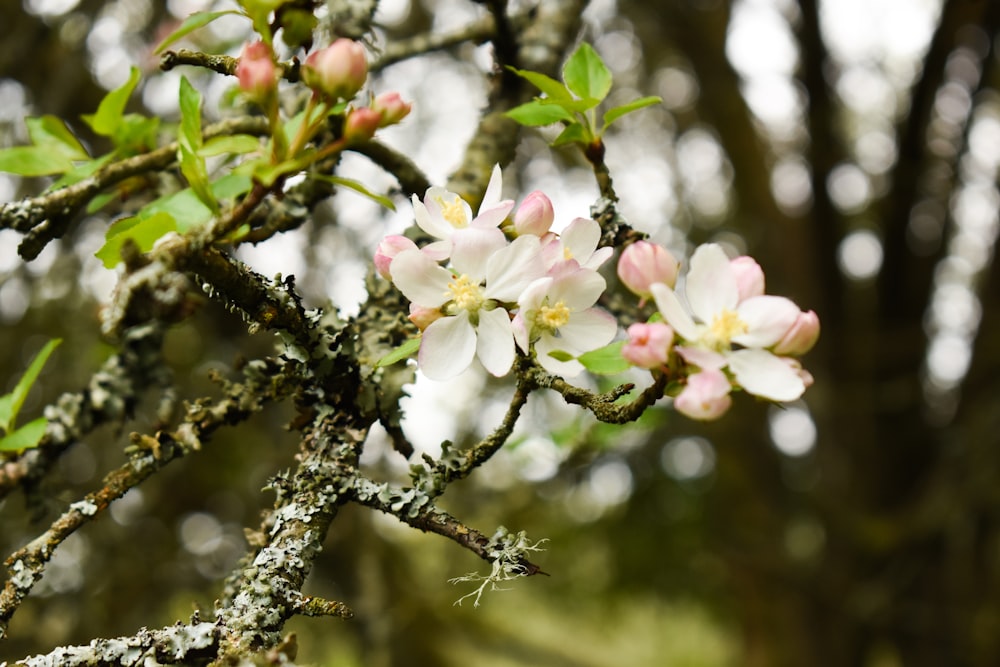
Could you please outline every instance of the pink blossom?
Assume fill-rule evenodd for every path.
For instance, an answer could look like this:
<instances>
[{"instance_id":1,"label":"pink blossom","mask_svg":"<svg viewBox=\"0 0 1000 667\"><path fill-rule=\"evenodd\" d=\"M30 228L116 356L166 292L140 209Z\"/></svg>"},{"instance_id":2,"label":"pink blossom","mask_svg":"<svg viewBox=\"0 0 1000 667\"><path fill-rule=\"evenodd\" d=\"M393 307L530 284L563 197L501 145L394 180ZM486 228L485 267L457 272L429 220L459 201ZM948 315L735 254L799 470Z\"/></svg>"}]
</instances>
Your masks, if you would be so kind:
<instances>
[{"instance_id":1,"label":"pink blossom","mask_svg":"<svg viewBox=\"0 0 1000 667\"><path fill-rule=\"evenodd\" d=\"M381 113L371 108L361 107L352 110L348 113L344 123L343 135L345 140L351 143L363 142L372 138L377 130L381 125L382 117Z\"/></svg>"},{"instance_id":2,"label":"pink blossom","mask_svg":"<svg viewBox=\"0 0 1000 667\"><path fill-rule=\"evenodd\" d=\"M678 270L678 262L668 250L657 244L646 241L637 241L624 249L619 260L617 271L619 277L628 289L644 300L651 297L650 286L654 283L660 283L672 288L676 282Z\"/></svg>"},{"instance_id":3,"label":"pink blossom","mask_svg":"<svg viewBox=\"0 0 1000 667\"><path fill-rule=\"evenodd\" d=\"M776 354L798 356L806 353L814 346L818 339L820 332L820 324L819 319L815 312L811 310L807 312L801 312L795 322L788 330L783 337L772 349Z\"/></svg>"},{"instance_id":4,"label":"pink blossom","mask_svg":"<svg viewBox=\"0 0 1000 667\"><path fill-rule=\"evenodd\" d=\"M327 47L310 54L301 67L301 76L304 83L329 101L338 101L352 98L363 86L367 77L367 63L364 49L360 43L346 38L340 38Z\"/></svg>"},{"instance_id":5,"label":"pink blossom","mask_svg":"<svg viewBox=\"0 0 1000 667\"><path fill-rule=\"evenodd\" d=\"M671 327L661 322L635 323L628 328L627 333L630 340L622 347L621 354L628 362L636 366L649 369L658 368L666 364L673 341L674 333Z\"/></svg>"},{"instance_id":6,"label":"pink blossom","mask_svg":"<svg viewBox=\"0 0 1000 667\"><path fill-rule=\"evenodd\" d=\"M401 252L405 250L416 249L417 247L413 241L406 237L401 235L388 235L379 243L374 256L374 264L379 275L388 280L391 280L390 267L391 261Z\"/></svg>"},{"instance_id":7,"label":"pink blossom","mask_svg":"<svg viewBox=\"0 0 1000 667\"><path fill-rule=\"evenodd\" d=\"M525 198L514 213L513 218L514 227L518 235L531 234L541 237L548 232L554 220L554 209L551 201L542 191L534 191Z\"/></svg>"},{"instance_id":8,"label":"pink blossom","mask_svg":"<svg viewBox=\"0 0 1000 667\"><path fill-rule=\"evenodd\" d=\"M381 121L379 126L383 127L398 123L409 114L412 108L412 104L405 102L401 97L398 92L384 92L375 97L370 107L381 114Z\"/></svg>"},{"instance_id":9,"label":"pink blossom","mask_svg":"<svg viewBox=\"0 0 1000 667\"><path fill-rule=\"evenodd\" d=\"M765 280L763 271L759 264L752 258L748 256L741 256L730 260L730 266L736 279L740 302L755 296L762 296L765 292Z\"/></svg>"},{"instance_id":10,"label":"pink blossom","mask_svg":"<svg viewBox=\"0 0 1000 667\"><path fill-rule=\"evenodd\" d=\"M265 100L268 96L274 93L277 87L277 70L270 47L261 41L246 44L243 49L235 73L239 81L240 88L252 99L258 102Z\"/></svg>"},{"instance_id":11,"label":"pink blossom","mask_svg":"<svg viewBox=\"0 0 1000 667\"><path fill-rule=\"evenodd\" d=\"M705 369L688 377L686 386L674 400L674 408L679 412L693 419L705 421L717 419L723 415L731 406L732 400L729 394L731 386L729 380L723 372L717 369Z\"/></svg>"}]
</instances>

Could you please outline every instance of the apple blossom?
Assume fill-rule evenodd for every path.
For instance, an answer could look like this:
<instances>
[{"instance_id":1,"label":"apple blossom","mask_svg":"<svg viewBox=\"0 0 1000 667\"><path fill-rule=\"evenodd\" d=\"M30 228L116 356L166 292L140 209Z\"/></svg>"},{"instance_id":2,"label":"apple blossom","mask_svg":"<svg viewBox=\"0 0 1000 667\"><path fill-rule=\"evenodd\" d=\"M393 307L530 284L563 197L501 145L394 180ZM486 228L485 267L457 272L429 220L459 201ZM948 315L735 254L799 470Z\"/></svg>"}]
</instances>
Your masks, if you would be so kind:
<instances>
[{"instance_id":1,"label":"apple blossom","mask_svg":"<svg viewBox=\"0 0 1000 667\"><path fill-rule=\"evenodd\" d=\"M384 127L398 123L409 114L412 108L412 104L405 102L401 97L398 92L384 92L375 97L371 104L371 108L381 114L381 118L380 127Z\"/></svg>"},{"instance_id":2,"label":"apple blossom","mask_svg":"<svg viewBox=\"0 0 1000 667\"><path fill-rule=\"evenodd\" d=\"M514 205L513 200L501 200L502 178L500 167L495 165L487 189L477 214L474 218L469 204L457 194L440 187L434 186L428 189L422 202L414 195L412 199L416 223L421 229L434 238L445 242L445 246L449 251L452 238L456 233L470 228L485 229L497 229Z\"/></svg>"},{"instance_id":3,"label":"apple blossom","mask_svg":"<svg viewBox=\"0 0 1000 667\"><path fill-rule=\"evenodd\" d=\"M647 241L638 241L628 246L622 251L617 268L617 274L624 285L644 301L652 296L649 288L652 283L662 283L671 288L676 282L679 263L667 249L657 244Z\"/></svg>"},{"instance_id":4,"label":"apple blossom","mask_svg":"<svg viewBox=\"0 0 1000 667\"><path fill-rule=\"evenodd\" d=\"M372 108L362 107L349 110L344 122L343 135L345 140L351 143L363 142L372 138L377 130L381 126L382 114Z\"/></svg>"},{"instance_id":5,"label":"apple blossom","mask_svg":"<svg viewBox=\"0 0 1000 667\"><path fill-rule=\"evenodd\" d=\"M431 379L448 379L464 371L476 356L490 373L499 376L508 372L514 360L514 339L508 310L528 284L543 274L538 237L523 236L508 245L500 229L470 229L454 242L450 270L443 267L419 249L403 250L391 261L390 272L393 282L412 303L416 304L421 321L428 322L422 336L418 359L419 368ZM441 315L434 319L429 311L436 311Z\"/></svg>"},{"instance_id":6,"label":"apple blossom","mask_svg":"<svg viewBox=\"0 0 1000 667\"><path fill-rule=\"evenodd\" d=\"M661 367L667 363L674 336L673 329L668 325L661 322L651 323L633 323L627 330L628 340L621 350L622 357L631 364L643 368L652 369Z\"/></svg>"},{"instance_id":7,"label":"apple blossom","mask_svg":"<svg viewBox=\"0 0 1000 667\"><path fill-rule=\"evenodd\" d=\"M271 49L267 44L258 41L245 44L235 71L241 90L256 102L260 103L264 101L277 90L278 74Z\"/></svg>"},{"instance_id":8,"label":"apple blossom","mask_svg":"<svg viewBox=\"0 0 1000 667\"><path fill-rule=\"evenodd\" d=\"M581 268L537 279L525 288L518 300L520 308L512 323L515 341L526 354L534 346L538 363L549 372L565 376L575 376L585 369L577 360L560 361L549 354L559 350L575 356L607 345L614 337L618 327L615 319L600 308L592 307L606 287L605 279L594 270ZM518 238L535 238L527 236Z\"/></svg>"},{"instance_id":9,"label":"apple blossom","mask_svg":"<svg viewBox=\"0 0 1000 667\"><path fill-rule=\"evenodd\" d=\"M799 398L805 389L803 379L780 358L766 349L778 343L794 324L800 312L797 306L787 298L772 296L754 296L741 301L736 273L721 247L714 244L705 244L697 249L691 259L684 289L686 306L674 290L662 283L653 283L650 289L666 322L673 327L682 344L676 348L688 361L700 366L727 367L739 384L749 393L776 401L787 401Z\"/></svg>"},{"instance_id":10,"label":"apple blossom","mask_svg":"<svg viewBox=\"0 0 1000 667\"><path fill-rule=\"evenodd\" d=\"M730 260L730 265L736 278L740 301L745 300L753 296L762 296L765 292L765 279L763 271L759 264L752 258L748 256L740 256Z\"/></svg>"},{"instance_id":11,"label":"apple blossom","mask_svg":"<svg viewBox=\"0 0 1000 667\"><path fill-rule=\"evenodd\" d=\"M514 229L518 235L531 234L542 237L549 231L554 220L554 209L551 201L542 191L534 191L527 196L518 207L513 216Z\"/></svg>"},{"instance_id":12,"label":"apple blossom","mask_svg":"<svg viewBox=\"0 0 1000 667\"><path fill-rule=\"evenodd\" d=\"M367 77L367 62L363 46L358 42L345 38L339 38L327 47L314 52L307 57L301 68L301 77L304 83L330 102L335 102L352 98L363 86Z\"/></svg>"},{"instance_id":13,"label":"apple blossom","mask_svg":"<svg viewBox=\"0 0 1000 667\"><path fill-rule=\"evenodd\" d=\"M613 255L613 249L609 247L597 248L601 235L601 229L598 223L592 219L576 218L558 235L547 236L542 250L547 269L552 273L567 269L571 271L581 267L596 270Z\"/></svg>"},{"instance_id":14,"label":"apple blossom","mask_svg":"<svg viewBox=\"0 0 1000 667\"><path fill-rule=\"evenodd\" d=\"M378 246L374 255L374 262L376 270L384 279L391 280L391 275L389 269L392 260L401 252L405 250L417 249L417 245L410 239L401 235L388 235L382 239Z\"/></svg>"},{"instance_id":15,"label":"apple blossom","mask_svg":"<svg viewBox=\"0 0 1000 667\"><path fill-rule=\"evenodd\" d=\"M729 394L731 386L729 380L723 372L717 369L706 369L688 376L685 388L675 398L673 404L677 411L693 419L705 421L716 419L723 415L731 406L732 400Z\"/></svg>"}]
</instances>

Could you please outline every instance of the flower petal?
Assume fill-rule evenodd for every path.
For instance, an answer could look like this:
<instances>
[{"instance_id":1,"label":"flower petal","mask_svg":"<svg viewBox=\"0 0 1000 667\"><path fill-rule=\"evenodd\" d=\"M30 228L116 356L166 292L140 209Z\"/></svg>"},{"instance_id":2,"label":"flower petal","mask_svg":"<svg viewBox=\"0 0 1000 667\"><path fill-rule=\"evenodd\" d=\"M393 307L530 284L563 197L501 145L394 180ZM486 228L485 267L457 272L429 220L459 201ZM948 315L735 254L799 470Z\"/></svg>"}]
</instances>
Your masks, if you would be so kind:
<instances>
[{"instance_id":1,"label":"flower petal","mask_svg":"<svg viewBox=\"0 0 1000 667\"><path fill-rule=\"evenodd\" d=\"M515 203L513 200L504 200L492 206L480 209L479 215L471 222L470 226L482 228L496 228L502 223L513 208Z\"/></svg>"},{"instance_id":2,"label":"flower petal","mask_svg":"<svg viewBox=\"0 0 1000 667\"><path fill-rule=\"evenodd\" d=\"M733 341L746 347L755 348L769 347L782 339L796 321L800 313L799 308L789 299L777 296L756 296L748 299L740 304L736 310L740 319L748 325L747 333L734 336Z\"/></svg>"},{"instance_id":3,"label":"flower petal","mask_svg":"<svg viewBox=\"0 0 1000 667\"><path fill-rule=\"evenodd\" d=\"M502 172L499 164L495 164L492 170L490 179L479 208L478 214L482 215L485 210L500 202L502 191ZM513 201L510 205L513 206Z\"/></svg>"},{"instance_id":4,"label":"flower petal","mask_svg":"<svg viewBox=\"0 0 1000 667\"><path fill-rule=\"evenodd\" d=\"M691 342L697 341L699 337L699 329L680 301L673 289L662 283L653 283L649 288L654 297L659 311L680 337L685 340Z\"/></svg>"},{"instance_id":5,"label":"flower petal","mask_svg":"<svg viewBox=\"0 0 1000 667\"><path fill-rule=\"evenodd\" d=\"M788 364L778 357L764 350L747 349L737 351L728 355L728 367L733 373L738 383L749 393L775 401L791 401L799 398L805 390L805 384L801 376Z\"/></svg>"},{"instance_id":6,"label":"flower petal","mask_svg":"<svg viewBox=\"0 0 1000 667\"><path fill-rule=\"evenodd\" d=\"M572 311L582 310L593 305L605 290L607 281L600 274L593 270L587 269L578 269L566 274L561 274L554 282L549 292L550 303L561 301Z\"/></svg>"},{"instance_id":7,"label":"flower petal","mask_svg":"<svg viewBox=\"0 0 1000 667\"><path fill-rule=\"evenodd\" d=\"M736 279L727 256L720 246L715 244L705 244L698 247L692 256L686 281L685 292L693 314L703 323L711 323L715 315L725 310L734 310L739 300L739 293Z\"/></svg>"},{"instance_id":8,"label":"flower petal","mask_svg":"<svg viewBox=\"0 0 1000 667\"><path fill-rule=\"evenodd\" d=\"M485 369L495 376L502 376L509 372L514 360L515 352L510 317L507 311L502 308L496 308L492 310L480 310L479 315L477 354Z\"/></svg>"},{"instance_id":9,"label":"flower petal","mask_svg":"<svg viewBox=\"0 0 1000 667\"><path fill-rule=\"evenodd\" d=\"M698 347L680 346L676 346L675 350L687 363L692 364L702 369L706 369L718 370L725 366L727 362L726 357L714 351Z\"/></svg>"},{"instance_id":10,"label":"flower petal","mask_svg":"<svg viewBox=\"0 0 1000 667\"><path fill-rule=\"evenodd\" d=\"M487 261L495 254L506 247L507 243L503 233L497 228L490 229L470 228L456 230L452 235L451 266L456 272L470 276L481 282L486 276Z\"/></svg>"},{"instance_id":11,"label":"flower petal","mask_svg":"<svg viewBox=\"0 0 1000 667\"><path fill-rule=\"evenodd\" d=\"M576 354L597 349L611 342L617 332L617 320L603 309L594 307L571 314L569 321L558 329L559 337L564 350Z\"/></svg>"},{"instance_id":12,"label":"flower petal","mask_svg":"<svg viewBox=\"0 0 1000 667\"><path fill-rule=\"evenodd\" d=\"M576 218L561 232L560 237L568 258L573 258L582 263L587 261L594 252L600 239L601 231L599 224L592 219Z\"/></svg>"},{"instance_id":13,"label":"flower petal","mask_svg":"<svg viewBox=\"0 0 1000 667\"><path fill-rule=\"evenodd\" d=\"M434 210L434 213L422 202L418 199L416 195L412 195L412 203L414 211L414 217L417 224L421 229L433 237L439 239L444 239L448 238L453 230L443 219L440 212L440 207L431 199L430 195L432 188L428 191L426 199Z\"/></svg>"},{"instance_id":14,"label":"flower petal","mask_svg":"<svg viewBox=\"0 0 1000 667\"><path fill-rule=\"evenodd\" d=\"M389 269L392 281L401 292L412 302L427 308L438 308L448 300L450 294L448 285L452 278L451 274L419 249L411 249L399 253L391 262Z\"/></svg>"},{"instance_id":15,"label":"flower petal","mask_svg":"<svg viewBox=\"0 0 1000 667\"><path fill-rule=\"evenodd\" d=\"M459 315L437 319L424 331L418 356L418 364L421 371L430 379L443 380L451 378L466 370L471 363L476 351L476 334L468 319L468 311L462 311Z\"/></svg>"},{"instance_id":16,"label":"flower petal","mask_svg":"<svg viewBox=\"0 0 1000 667\"><path fill-rule=\"evenodd\" d=\"M541 259L539 238L532 235L526 235L517 238L508 246L494 253L485 264L486 272L486 284L485 293L487 297L506 302L516 301L527 285L544 274L544 267Z\"/></svg>"}]
</instances>

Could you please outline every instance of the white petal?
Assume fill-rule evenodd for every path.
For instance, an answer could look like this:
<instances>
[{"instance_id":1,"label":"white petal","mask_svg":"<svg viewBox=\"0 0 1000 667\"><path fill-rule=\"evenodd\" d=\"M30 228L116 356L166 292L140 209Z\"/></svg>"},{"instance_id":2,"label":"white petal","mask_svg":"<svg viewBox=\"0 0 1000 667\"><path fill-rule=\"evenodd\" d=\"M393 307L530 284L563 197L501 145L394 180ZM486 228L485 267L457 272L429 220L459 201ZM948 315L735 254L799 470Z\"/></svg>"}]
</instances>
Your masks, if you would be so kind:
<instances>
[{"instance_id":1,"label":"white petal","mask_svg":"<svg viewBox=\"0 0 1000 667\"><path fill-rule=\"evenodd\" d=\"M450 294L448 285L452 278L450 273L418 249L410 249L402 252L393 259L389 268L393 283L410 301L426 308L438 308L448 300Z\"/></svg>"},{"instance_id":2,"label":"white petal","mask_svg":"<svg viewBox=\"0 0 1000 667\"><path fill-rule=\"evenodd\" d=\"M500 202L500 198L502 194L502 173L499 164L495 164L492 171L490 180L483 197L479 210L480 216L488 208Z\"/></svg>"},{"instance_id":3,"label":"white petal","mask_svg":"<svg viewBox=\"0 0 1000 667\"><path fill-rule=\"evenodd\" d=\"M517 238L508 246L494 253L489 259L486 265L486 297L513 303L530 283L544 274L544 267L541 259L539 238L532 235L526 235Z\"/></svg>"},{"instance_id":4,"label":"white petal","mask_svg":"<svg viewBox=\"0 0 1000 667\"><path fill-rule=\"evenodd\" d=\"M696 341L699 337L699 331L698 327L682 305L674 291L663 283L655 283L650 286L650 290L653 295L659 311L669 325L671 325L680 337L690 342Z\"/></svg>"},{"instance_id":5,"label":"white petal","mask_svg":"<svg viewBox=\"0 0 1000 667\"><path fill-rule=\"evenodd\" d=\"M749 393L776 401L790 401L799 398L805 390L805 384L797 372L780 358L764 350L748 349L734 352L728 355L728 367L733 373L738 383Z\"/></svg>"},{"instance_id":6,"label":"white petal","mask_svg":"<svg viewBox=\"0 0 1000 667\"><path fill-rule=\"evenodd\" d=\"M765 348L777 343L788 331L798 318L800 310L790 299L776 296L756 296L748 299L740 304L736 311L738 315L748 326L748 333L732 337L733 341L746 347Z\"/></svg>"},{"instance_id":7,"label":"white petal","mask_svg":"<svg viewBox=\"0 0 1000 667\"><path fill-rule=\"evenodd\" d=\"M418 199L416 195L412 195L412 202L415 221L420 228L433 237L439 239L444 239L448 238L453 230L442 218L440 212L440 208L431 200L429 196L426 198L430 201L436 215L433 215L426 205ZM428 195L431 193L428 189Z\"/></svg>"},{"instance_id":8,"label":"white petal","mask_svg":"<svg viewBox=\"0 0 1000 667\"><path fill-rule=\"evenodd\" d=\"M551 288L553 282L553 278L549 276L544 276L535 280L528 285L517 298L517 302L520 308L521 312L528 312L537 310L541 305Z\"/></svg>"},{"instance_id":9,"label":"white petal","mask_svg":"<svg viewBox=\"0 0 1000 667\"><path fill-rule=\"evenodd\" d=\"M687 363L692 364L702 369L718 370L725 366L727 362L727 358L716 352L702 348L683 346L675 346L675 349L678 353Z\"/></svg>"},{"instance_id":10,"label":"white petal","mask_svg":"<svg viewBox=\"0 0 1000 667\"><path fill-rule=\"evenodd\" d=\"M739 299L738 286L728 258L720 246L713 244L704 244L697 248L690 261L690 267L686 279L685 292L693 314L703 323L710 324L714 316L722 311L735 309Z\"/></svg>"},{"instance_id":11,"label":"white petal","mask_svg":"<svg viewBox=\"0 0 1000 667\"><path fill-rule=\"evenodd\" d=\"M576 218L566 227L560 235L563 245L569 252L571 257L581 262L586 262L594 252L600 239L601 231L599 224L594 220L582 218Z\"/></svg>"},{"instance_id":12,"label":"white petal","mask_svg":"<svg viewBox=\"0 0 1000 667\"><path fill-rule=\"evenodd\" d=\"M515 354L513 335L509 313L502 308L496 308L490 311L480 310L479 315L477 355L485 368L495 376L503 376L509 371L513 363Z\"/></svg>"},{"instance_id":13,"label":"white petal","mask_svg":"<svg viewBox=\"0 0 1000 667\"><path fill-rule=\"evenodd\" d=\"M610 247L601 247L603 248L598 248L584 264L585 268L596 270L601 266L612 256L614 249Z\"/></svg>"},{"instance_id":14,"label":"white petal","mask_svg":"<svg viewBox=\"0 0 1000 667\"><path fill-rule=\"evenodd\" d=\"M617 332L617 321L610 314L599 308L592 308L572 314L565 325L559 328L559 337L565 346L563 349L570 352L579 353L597 349L611 342Z\"/></svg>"},{"instance_id":15,"label":"white petal","mask_svg":"<svg viewBox=\"0 0 1000 667\"><path fill-rule=\"evenodd\" d=\"M570 352L572 351L566 350L562 340L545 333L535 344L536 358L540 366L550 373L564 377L575 377L585 370L584 366L576 360L560 361L549 355L549 352L560 350Z\"/></svg>"},{"instance_id":16,"label":"white petal","mask_svg":"<svg viewBox=\"0 0 1000 667\"><path fill-rule=\"evenodd\" d=\"M452 236L451 266L456 272L467 275L481 282L486 276L487 262L493 255L507 246L507 242L502 232L496 228L490 229L470 228L455 231Z\"/></svg>"},{"instance_id":17,"label":"white petal","mask_svg":"<svg viewBox=\"0 0 1000 667\"><path fill-rule=\"evenodd\" d=\"M514 206L514 200L504 200L492 206L480 209L479 215L472 221L471 226L483 228L494 228L499 226L504 220Z\"/></svg>"},{"instance_id":18,"label":"white petal","mask_svg":"<svg viewBox=\"0 0 1000 667\"><path fill-rule=\"evenodd\" d=\"M514 339L517 345L523 352L527 353L530 348L530 342L528 328L523 313L518 313L511 322L511 326Z\"/></svg>"},{"instance_id":19,"label":"white petal","mask_svg":"<svg viewBox=\"0 0 1000 667\"><path fill-rule=\"evenodd\" d=\"M556 279L549 293L550 303L561 301L572 311L582 310L591 307L606 289L606 281L598 272L588 269L578 269Z\"/></svg>"},{"instance_id":20,"label":"white petal","mask_svg":"<svg viewBox=\"0 0 1000 667\"><path fill-rule=\"evenodd\" d=\"M424 331L418 356L418 364L422 372L429 378L436 380L444 380L455 376L467 369L471 363L476 351L476 334L468 319L467 311L462 311L459 315L452 317L444 317L436 320Z\"/></svg>"}]
</instances>

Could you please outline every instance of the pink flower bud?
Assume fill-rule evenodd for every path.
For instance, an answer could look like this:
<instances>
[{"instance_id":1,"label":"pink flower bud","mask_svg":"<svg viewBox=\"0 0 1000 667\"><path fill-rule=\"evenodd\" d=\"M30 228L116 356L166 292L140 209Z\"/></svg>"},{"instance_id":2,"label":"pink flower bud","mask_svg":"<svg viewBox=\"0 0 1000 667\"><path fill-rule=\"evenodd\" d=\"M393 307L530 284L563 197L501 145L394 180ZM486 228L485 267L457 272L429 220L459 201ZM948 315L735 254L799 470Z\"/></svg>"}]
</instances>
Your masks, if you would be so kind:
<instances>
[{"instance_id":1,"label":"pink flower bud","mask_svg":"<svg viewBox=\"0 0 1000 667\"><path fill-rule=\"evenodd\" d=\"M705 421L717 419L723 415L731 406L732 400L729 394L731 387L729 380L721 370L715 369L705 369L688 377L686 387L674 400L673 405L677 411L693 419Z\"/></svg>"},{"instance_id":2,"label":"pink flower bud","mask_svg":"<svg viewBox=\"0 0 1000 667\"><path fill-rule=\"evenodd\" d=\"M374 256L374 262L376 269L380 276L387 280L391 280L391 276L389 272L389 267L393 258L402 251L417 248L416 244L407 237L399 235L388 235L379 243Z\"/></svg>"},{"instance_id":3,"label":"pink flower bud","mask_svg":"<svg viewBox=\"0 0 1000 667\"><path fill-rule=\"evenodd\" d=\"M802 355L809 351L817 342L820 332L820 324L817 314L811 310L807 312L801 312L795 321L782 338L773 347L774 353L780 355Z\"/></svg>"},{"instance_id":4,"label":"pink flower bud","mask_svg":"<svg viewBox=\"0 0 1000 667\"><path fill-rule=\"evenodd\" d=\"M341 37L327 47L309 55L301 68L301 77L305 84L330 101L350 99L361 89L367 77L367 64L364 49L360 43Z\"/></svg>"},{"instance_id":5,"label":"pink flower bud","mask_svg":"<svg viewBox=\"0 0 1000 667\"><path fill-rule=\"evenodd\" d=\"M630 363L638 367L650 369L657 368L666 364L673 341L674 331L669 325L661 322L652 323L637 323L630 326L627 331L629 339L621 351L622 357Z\"/></svg>"},{"instance_id":6,"label":"pink flower bud","mask_svg":"<svg viewBox=\"0 0 1000 667\"><path fill-rule=\"evenodd\" d=\"M270 47L260 41L246 44L243 49L235 73L239 81L240 88L252 99L258 102L266 100L277 89L277 70Z\"/></svg>"},{"instance_id":7,"label":"pink flower bud","mask_svg":"<svg viewBox=\"0 0 1000 667\"><path fill-rule=\"evenodd\" d=\"M752 258L748 256L741 256L730 260L730 266L736 279L739 293L739 298L741 302L751 297L764 295L765 291L765 280L763 271L759 264Z\"/></svg>"},{"instance_id":8,"label":"pink flower bud","mask_svg":"<svg viewBox=\"0 0 1000 667\"><path fill-rule=\"evenodd\" d=\"M659 245L646 241L638 241L625 248L620 257L617 269L618 276L627 288L644 300L651 297L650 286L654 283L662 283L672 288L676 283L678 267L678 262L668 250Z\"/></svg>"},{"instance_id":9,"label":"pink flower bud","mask_svg":"<svg viewBox=\"0 0 1000 667\"><path fill-rule=\"evenodd\" d=\"M383 127L398 123L409 114L412 108L412 104L405 102L397 92L387 92L376 96L372 102L370 107L381 114L381 120L380 127Z\"/></svg>"},{"instance_id":10,"label":"pink flower bud","mask_svg":"<svg viewBox=\"0 0 1000 667\"><path fill-rule=\"evenodd\" d=\"M548 232L554 220L554 209L551 201L542 191L534 191L525 198L515 212L513 216L514 227L518 235L524 235L528 234L542 237Z\"/></svg>"},{"instance_id":11,"label":"pink flower bud","mask_svg":"<svg viewBox=\"0 0 1000 667\"><path fill-rule=\"evenodd\" d=\"M424 307L411 303L409 308L410 312L408 319L412 322L422 331L426 329L429 325L442 316L441 309Z\"/></svg>"},{"instance_id":12,"label":"pink flower bud","mask_svg":"<svg viewBox=\"0 0 1000 667\"><path fill-rule=\"evenodd\" d=\"M344 124L343 135L345 140L350 143L366 141L372 138L381 124L382 114L370 108L364 107L356 109L352 109L348 114Z\"/></svg>"}]
</instances>

